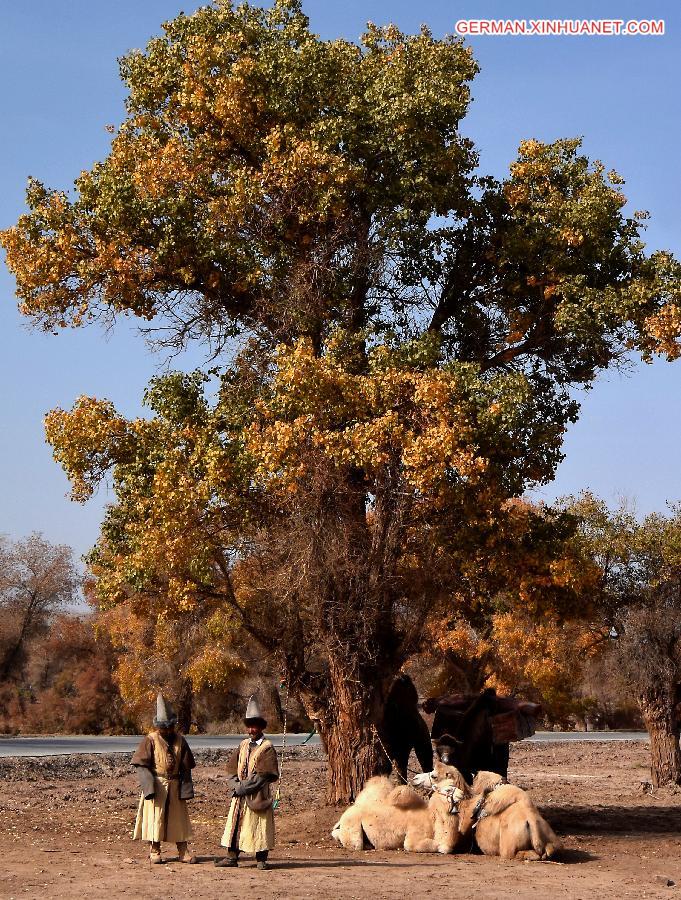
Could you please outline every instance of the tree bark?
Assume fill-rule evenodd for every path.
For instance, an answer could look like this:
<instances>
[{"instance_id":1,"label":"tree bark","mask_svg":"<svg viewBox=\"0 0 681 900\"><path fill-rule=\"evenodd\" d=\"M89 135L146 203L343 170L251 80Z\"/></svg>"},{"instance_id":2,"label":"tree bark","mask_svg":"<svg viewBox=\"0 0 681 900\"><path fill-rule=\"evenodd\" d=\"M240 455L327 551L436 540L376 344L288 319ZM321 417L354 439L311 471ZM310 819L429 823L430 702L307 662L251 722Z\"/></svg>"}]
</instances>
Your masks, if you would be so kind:
<instances>
[{"instance_id":1,"label":"tree bark","mask_svg":"<svg viewBox=\"0 0 681 900\"><path fill-rule=\"evenodd\" d=\"M309 715L315 719L328 759L328 775L327 796L330 803L347 804L354 801L368 779L377 774L390 772L391 764L383 750L377 736L382 726L387 689L395 673L387 670L384 677L377 677L376 673L361 673L352 658L331 658L329 662L329 676L327 702L323 704L317 699L302 695Z\"/></svg>"},{"instance_id":2,"label":"tree bark","mask_svg":"<svg viewBox=\"0 0 681 900\"><path fill-rule=\"evenodd\" d=\"M445 662L450 669L447 679L441 685L442 694L457 693L479 694L484 688L488 672L489 654L485 653L480 657L472 659L466 659L449 650L444 653Z\"/></svg>"},{"instance_id":3,"label":"tree bark","mask_svg":"<svg viewBox=\"0 0 681 900\"><path fill-rule=\"evenodd\" d=\"M639 696L638 700L644 722L650 737L651 763L651 779L654 787L673 784L681 784L681 753L679 745L679 727L675 718L673 705L660 696L646 694Z\"/></svg>"},{"instance_id":4,"label":"tree bark","mask_svg":"<svg viewBox=\"0 0 681 900\"><path fill-rule=\"evenodd\" d=\"M193 691L191 683L188 679L184 679L181 684L178 700L178 708L177 712L179 729L185 734L189 733L192 723L193 701Z\"/></svg>"},{"instance_id":5,"label":"tree bark","mask_svg":"<svg viewBox=\"0 0 681 900\"><path fill-rule=\"evenodd\" d=\"M270 731L279 730L283 727L284 719L284 711L279 690L276 685L271 685L266 689L269 696L269 704L274 713L273 721L269 723L269 727ZM286 702L287 700L287 707L289 698L287 693Z\"/></svg>"}]
</instances>

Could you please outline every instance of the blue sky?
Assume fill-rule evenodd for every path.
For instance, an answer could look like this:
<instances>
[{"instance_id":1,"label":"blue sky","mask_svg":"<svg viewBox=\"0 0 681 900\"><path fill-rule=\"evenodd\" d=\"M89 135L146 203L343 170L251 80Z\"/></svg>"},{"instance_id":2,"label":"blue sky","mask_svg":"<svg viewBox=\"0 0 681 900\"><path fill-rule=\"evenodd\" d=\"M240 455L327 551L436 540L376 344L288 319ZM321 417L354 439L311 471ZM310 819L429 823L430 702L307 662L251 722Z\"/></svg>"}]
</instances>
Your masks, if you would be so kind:
<instances>
[{"instance_id":1,"label":"blue sky","mask_svg":"<svg viewBox=\"0 0 681 900\"><path fill-rule=\"evenodd\" d=\"M521 139L582 135L586 152L624 175L631 210L644 208L652 212L646 238L651 249L665 248L681 254L677 217L681 202L681 169L677 163L681 131L681 6L671 2L546 2L410 0L307 0L304 5L314 30L324 37L358 38L366 21L394 22L409 32L425 21L436 35L452 32L458 18L664 18L667 26L664 37L477 37L470 40L482 70L473 86L474 102L462 129L475 140L481 154L481 169L503 176ZM199 4L160 0L87 0L38 0L5 5L0 33L0 83L4 84L0 152L0 228L13 223L24 207L26 176L34 175L53 187L68 189L80 171L106 155L110 137L104 126L122 120L124 92L118 76L116 58L160 31L160 23ZM107 495L104 490L84 508L65 499L69 486L44 442L42 418L54 406L69 407L80 393L110 398L124 414L137 414L144 386L165 360L150 356L132 323L123 321L112 335L91 328L48 336L28 330L16 311L12 280L3 266L0 270L0 374L2 378L0 446L1 532L15 537L36 530L83 553L94 543ZM540 493L548 499L588 487L612 503L622 494L634 499L641 513L664 509L666 500L681 500L678 445L681 434L681 363L640 366L628 378L609 374L584 399L581 419L566 436L566 457L554 483ZM183 368L192 369L201 358L194 352L180 361Z\"/></svg>"}]
</instances>

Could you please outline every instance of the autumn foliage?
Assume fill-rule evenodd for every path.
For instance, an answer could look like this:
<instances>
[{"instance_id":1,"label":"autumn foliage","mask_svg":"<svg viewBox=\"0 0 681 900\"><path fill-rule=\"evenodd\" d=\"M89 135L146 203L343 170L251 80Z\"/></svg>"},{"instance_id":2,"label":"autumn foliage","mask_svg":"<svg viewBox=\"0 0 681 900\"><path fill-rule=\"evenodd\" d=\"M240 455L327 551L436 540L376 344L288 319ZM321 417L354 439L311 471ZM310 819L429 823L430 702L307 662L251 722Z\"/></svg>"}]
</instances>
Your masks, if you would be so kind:
<instances>
[{"instance_id":1,"label":"autumn foliage","mask_svg":"<svg viewBox=\"0 0 681 900\"><path fill-rule=\"evenodd\" d=\"M277 662L319 726L329 754L333 800L354 796L381 758L374 728L381 729L386 693L396 672L420 648L426 625L438 610L455 619L471 597L486 605L527 547L514 544L510 501L554 476L566 427L579 413L570 388L586 385L629 353L678 355L680 265L669 253L646 254L641 238L642 216L625 217L621 176L584 156L578 140L524 141L504 180L477 175L475 147L459 132L477 67L468 48L455 38L370 25L358 44L312 35L298 0L279 0L268 10L221 1L165 24L163 34L120 63L128 94L126 114L106 159L78 177L72 196L30 181L27 213L1 235L23 312L39 327L50 329L132 314L150 323L158 340L176 350L197 339L211 348L214 365L190 375L171 374L154 380L146 396L150 417L127 421L106 400L81 397L70 411L54 410L47 418L47 437L72 482L75 499L83 500L110 474L116 495L90 559L96 597L115 634L129 634L141 623L154 659L165 645L177 649L176 674L185 685L220 684L239 666L238 643L245 635ZM131 685L148 676L134 648L120 677ZM542 606L541 593L518 586L519 606ZM552 571L552 586L566 593L560 570Z\"/></svg>"},{"instance_id":2,"label":"autumn foliage","mask_svg":"<svg viewBox=\"0 0 681 900\"><path fill-rule=\"evenodd\" d=\"M580 522L576 540L598 568L598 580L593 596L594 604L612 644L620 681L638 705L651 741L653 785L681 783L681 752L679 745L681 720L681 508L673 505L667 514L651 513L640 520L625 502L614 509L588 492L565 502Z\"/></svg>"},{"instance_id":3,"label":"autumn foliage","mask_svg":"<svg viewBox=\"0 0 681 900\"><path fill-rule=\"evenodd\" d=\"M98 733L127 728L127 721L112 677L113 657L109 641L96 641L91 617L74 614L72 607L79 602L80 579L70 547L52 544L38 533L13 542L3 539L0 543L0 731L57 732L83 732Z\"/></svg>"},{"instance_id":4,"label":"autumn foliage","mask_svg":"<svg viewBox=\"0 0 681 900\"><path fill-rule=\"evenodd\" d=\"M514 500L505 506L492 542L468 556L464 570L467 576L455 598L434 606L426 630L425 651L432 670L431 690L436 693L475 692L487 686L541 701L548 719L566 722L583 712L584 698L580 695L587 661L599 652L604 642L604 629L592 601L599 578L599 569L577 540L578 519L563 511Z\"/></svg>"}]
</instances>

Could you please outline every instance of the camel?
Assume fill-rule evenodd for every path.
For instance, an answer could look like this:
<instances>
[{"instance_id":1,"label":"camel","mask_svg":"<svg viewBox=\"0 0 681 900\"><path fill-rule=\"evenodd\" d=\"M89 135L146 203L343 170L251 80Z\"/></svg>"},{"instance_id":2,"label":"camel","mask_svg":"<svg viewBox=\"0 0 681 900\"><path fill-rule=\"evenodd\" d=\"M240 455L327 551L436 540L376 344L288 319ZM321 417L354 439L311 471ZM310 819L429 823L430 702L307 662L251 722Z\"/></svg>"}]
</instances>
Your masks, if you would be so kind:
<instances>
[{"instance_id":1,"label":"camel","mask_svg":"<svg viewBox=\"0 0 681 900\"><path fill-rule=\"evenodd\" d=\"M456 768L436 762L434 770L428 774L432 794L427 801L408 786L395 787L387 777L380 776L370 779L353 804L344 812L332 831L332 837L347 849L362 850L368 845L378 850L404 850L413 852L452 853L460 839L458 805L461 800L470 795L469 788Z\"/></svg>"},{"instance_id":2,"label":"camel","mask_svg":"<svg viewBox=\"0 0 681 900\"><path fill-rule=\"evenodd\" d=\"M470 834L475 828L475 837L482 854L499 856L506 859L540 860L549 859L561 848L561 844L548 822L543 818L527 793L519 787L509 784L497 773L482 771L474 778L472 786L472 798L463 803L460 813L460 827L463 834Z\"/></svg>"}]
</instances>

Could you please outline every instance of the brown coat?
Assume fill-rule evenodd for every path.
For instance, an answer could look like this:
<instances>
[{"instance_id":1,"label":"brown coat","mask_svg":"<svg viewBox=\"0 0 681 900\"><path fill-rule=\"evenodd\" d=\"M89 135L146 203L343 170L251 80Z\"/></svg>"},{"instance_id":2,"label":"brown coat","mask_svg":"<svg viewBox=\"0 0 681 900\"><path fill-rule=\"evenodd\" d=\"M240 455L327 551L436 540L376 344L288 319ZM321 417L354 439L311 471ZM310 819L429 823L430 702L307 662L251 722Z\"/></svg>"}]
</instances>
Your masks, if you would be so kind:
<instances>
[{"instance_id":1,"label":"brown coat","mask_svg":"<svg viewBox=\"0 0 681 900\"><path fill-rule=\"evenodd\" d=\"M196 765L191 749L182 735L176 734L169 745L157 731L153 731L142 739L133 756L131 762L138 770L139 782L145 797L153 796L153 776L158 775L167 776L180 782L180 794L185 800L193 796L191 771Z\"/></svg>"},{"instance_id":2,"label":"brown coat","mask_svg":"<svg viewBox=\"0 0 681 900\"><path fill-rule=\"evenodd\" d=\"M265 748L253 750L250 763L246 762L245 753L241 752L243 769L239 772L239 762L240 752L249 744L249 739L245 739L238 748L234 750L228 759L226 769L233 792L237 787L242 790L248 807L253 810L262 810L271 805L270 783L278 780L279 776L278 762L275 748L267 740Z\"/></svg>"},{"instance_id":3,"label":"brown coat","mask_svg":"<svg viewBox=\"0 0 681 900\"><path fill-rule=\"evenodd\" d=\"M227 820L221 843L231 850L238 849L250 854L273 849L275 842L275 829L271 783L277 780L279 776L276 752L270 741L266 740L256 748L251 748L249 756L249 738L241 742L240 747L232 753L228 760L227 769L231 786L234 792L230 803Z\"/></svg>"},{"instance_id":4,"label":"brown coat","mask_svg":"<svg viewBox=\"0 0 681 900\"><path fill-rule=\"evenodd\" d=\"M139 776L142 792L132 839L155 842L166 841L179 843L188 841L192 835L191 824L188 813L184 789L191 788L191 770L195 764L193 755L182 735L174 735L169 743L157 731L153 731L140 742L132 760Z\"/></svg>"},{"instance_id":5,"label":"brown coat","mask_svg":"<svg viewBox=\"0 0 681 900\"><path fill-rule=\"evenodd\" d=\"M151 769L161 774L166 774L169 770L168 760L157 758L160 754L155 753L154 740L153 734L149 734L142 739L135 752L131 761L133 766L143 766ZM190 771L196 764L191 750L184 737L178 734L173 741L173 755L180 757L177 772Z\"/></svg>"}]
</instances>

